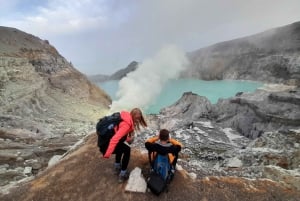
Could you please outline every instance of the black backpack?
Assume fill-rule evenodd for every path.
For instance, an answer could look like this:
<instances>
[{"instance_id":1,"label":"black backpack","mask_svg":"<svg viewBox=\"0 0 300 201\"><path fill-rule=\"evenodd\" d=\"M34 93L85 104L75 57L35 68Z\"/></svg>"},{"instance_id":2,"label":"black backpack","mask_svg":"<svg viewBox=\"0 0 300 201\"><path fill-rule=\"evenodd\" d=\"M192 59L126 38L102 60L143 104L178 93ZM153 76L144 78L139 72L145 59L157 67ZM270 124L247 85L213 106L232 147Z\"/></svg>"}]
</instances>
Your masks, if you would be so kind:
<instances>
[{"instance_id":1,"label":"black backpack","mask_svg":"<svg viewBox=\"0 0 300 201\"><path fill-rule=\"evenodd\" d=\"M151 157L150 155L154 153L149 152L149 159L151 166L151 172L149 177L147 180L147 186L151 191L153 194L158 195L164 191L166 190L167 193L168 189L168 185L171 181L173 179L174 173L170 170L172 170L172 167L169 160L168 154L162 155L157 153L156 157L155 157L154 161L151 161Z\"/></svg>"},{"instance_id":2,"label":"black backpack","mask_svg":"<svg viewBox=\"0 0 300 201\"><path fill-rule=\"evenodd\" d=\"M114 127L119 125L119 124L122 120L119 112L116 112L111 115L107 116L102 117L104 118L99 119L98 123L96 125L96 130L98 138L98 145L99 149L102 154L105 154L106 150L107 150L110 140L113 136L115 134Z\"/></svg>"}]
</instances>

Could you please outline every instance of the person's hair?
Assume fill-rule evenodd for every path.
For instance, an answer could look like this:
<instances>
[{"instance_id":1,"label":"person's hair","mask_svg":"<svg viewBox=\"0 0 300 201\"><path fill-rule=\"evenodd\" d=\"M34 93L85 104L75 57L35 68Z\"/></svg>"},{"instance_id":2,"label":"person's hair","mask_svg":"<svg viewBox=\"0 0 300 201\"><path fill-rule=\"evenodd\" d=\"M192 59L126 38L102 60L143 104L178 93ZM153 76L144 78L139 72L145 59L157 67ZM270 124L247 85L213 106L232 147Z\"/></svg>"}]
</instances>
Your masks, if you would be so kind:
<instances>
[{"instance_id":1,"label":"person's hair","mask_svg":"<svg viewBox=\"0 0 300 201\"><path fill-rule=\"evenodd\" d=\"M161 129L159 133L159 138L161 141L165 141L169 140L169 131L166 129Z\"/></svg>"},{"instance_id":2,"label":"person's hair","mask_svg":"<svg viewBox=\"0 0 300 201\"><path fill-rule=\"evenodd\" d=\"M134 119L134 127L136 130L140 130L140 125L143 127L147 127L147 124L143 116L142 112L139 108L136 108L132 109L130 113L132 117L136 114L139 113L141 117L139 121L135 121Z\"/></svg>"}]
</instances>

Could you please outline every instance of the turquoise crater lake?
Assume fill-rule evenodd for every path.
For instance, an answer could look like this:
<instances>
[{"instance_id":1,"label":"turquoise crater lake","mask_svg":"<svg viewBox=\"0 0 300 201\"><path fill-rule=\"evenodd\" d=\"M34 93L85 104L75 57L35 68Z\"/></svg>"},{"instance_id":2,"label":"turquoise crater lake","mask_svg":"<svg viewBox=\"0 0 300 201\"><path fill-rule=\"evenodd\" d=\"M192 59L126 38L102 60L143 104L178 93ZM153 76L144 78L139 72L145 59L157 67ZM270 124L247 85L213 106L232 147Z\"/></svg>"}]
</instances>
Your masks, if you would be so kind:
<instances>
[{"instance_id":1,"label":"turquoise crater lake","mask_svg":"<svg viewBox=\"0 0 300 201\"><path fill-rule=\"evenodd\" d=\"M146 113L158 114L161 108L168 106L174 103L181 97L184 92L190 92L190 91L199 95L207 97L213 104L217 102L219 98L226 98L234 96L238 92L251 92L264 85L262 83L250 81L229 80L207 81L192 79L178 79L174 80L169 80L163 88L160 94L152 104L147 108ZM118 81L109 81L107 82L98 83L98 87L99 86L109 94L112 100L116 100L116 93L118 89Z\"/></svg>"}]
</instances>

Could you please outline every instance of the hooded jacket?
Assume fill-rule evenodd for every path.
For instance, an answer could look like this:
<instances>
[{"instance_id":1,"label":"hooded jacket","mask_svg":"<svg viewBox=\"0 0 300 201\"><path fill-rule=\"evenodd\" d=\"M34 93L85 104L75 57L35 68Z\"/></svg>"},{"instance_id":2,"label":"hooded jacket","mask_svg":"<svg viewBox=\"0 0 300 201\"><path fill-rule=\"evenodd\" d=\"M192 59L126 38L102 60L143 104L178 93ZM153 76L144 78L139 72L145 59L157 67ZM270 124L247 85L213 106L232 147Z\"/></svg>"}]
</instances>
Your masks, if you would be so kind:
<instances>
[{"instance_id":1,"label":"hooded jacket","mask_svg":"<svg viewBox=\"0 0 300 201\"><path fill-rule=\"evenodd\" d=\"M134 131L134 124L130 113L126 111L121 111L120 113L122 121L121 121L119 125L114 128L115 130L115 134L111 139L107 150L104 156L102 157L106 158L109 158L113 152L114 152L115 148L122 138L126 136L131 132Z\"/></svg>"},{"instance_id":2,"label":"hooded jacket","mask_svg":"<svg viewBox=\"0 0 300 201\"><path fill-rule=\"evenodd\" d=\"M151 158L152 162L157 153L161 154L163 155L168 154L169 159L170 163L173 163L174 159L175 159L174 154L178 154L182 147L182 144L178 141L172 138L169 139L167 144L161 144L158 136L156 136L149 139L145 142L145 145L148 151L153 152L154 152L151 156Z\"/></svg>"}]
</instances>

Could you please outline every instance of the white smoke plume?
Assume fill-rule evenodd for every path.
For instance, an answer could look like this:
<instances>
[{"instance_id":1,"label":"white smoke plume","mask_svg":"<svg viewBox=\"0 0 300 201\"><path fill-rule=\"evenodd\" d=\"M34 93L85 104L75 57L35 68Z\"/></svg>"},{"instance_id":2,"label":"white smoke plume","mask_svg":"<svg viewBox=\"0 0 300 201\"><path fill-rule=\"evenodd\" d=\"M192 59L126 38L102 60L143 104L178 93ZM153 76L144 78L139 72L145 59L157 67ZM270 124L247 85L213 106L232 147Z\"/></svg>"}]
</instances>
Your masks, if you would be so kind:
<instances>
[{"instance_id":1,"label":"white smoke plume","mask_svg":"<svg viewBox=\"0 0 300 201\"><path fill-rule=\"evenodd\" d=\"M140 64L138 68L134 71L130 73L119 82L119 86L117 94L117 100L112 102L111 110L112 112L117 111L124 109L129 110L133 108L138 107L144 110L153 102L160 93L163 87L168 80L177 78L180 72L185 69L188 64L188 60L185 55L185 53L175 46L171 45L163 48L152 58L146 60Z\"/></svg>"}]
</instances>

